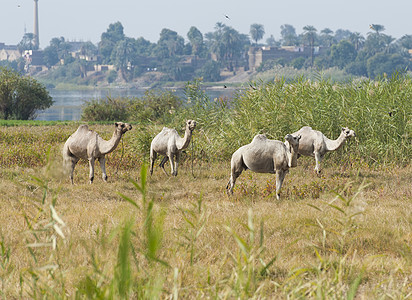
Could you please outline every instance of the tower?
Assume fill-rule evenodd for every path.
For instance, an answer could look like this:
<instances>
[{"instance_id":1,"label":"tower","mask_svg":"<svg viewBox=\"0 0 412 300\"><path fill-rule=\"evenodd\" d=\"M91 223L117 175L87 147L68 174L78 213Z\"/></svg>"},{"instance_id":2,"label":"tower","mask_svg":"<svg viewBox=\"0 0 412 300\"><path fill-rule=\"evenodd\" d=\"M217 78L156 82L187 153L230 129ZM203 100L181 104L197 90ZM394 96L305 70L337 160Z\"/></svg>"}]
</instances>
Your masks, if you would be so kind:
<instances>
[{"instance_id":1,"label":"tower","mask_svg":"<svg viewBox=\"0 0 412 300\"><path fill-rule=\"evenodd\" d=\"M35 48L39 49L39 30L38 13L38 0L34 0L34 44Z\"/></svg>"}]
</instances>

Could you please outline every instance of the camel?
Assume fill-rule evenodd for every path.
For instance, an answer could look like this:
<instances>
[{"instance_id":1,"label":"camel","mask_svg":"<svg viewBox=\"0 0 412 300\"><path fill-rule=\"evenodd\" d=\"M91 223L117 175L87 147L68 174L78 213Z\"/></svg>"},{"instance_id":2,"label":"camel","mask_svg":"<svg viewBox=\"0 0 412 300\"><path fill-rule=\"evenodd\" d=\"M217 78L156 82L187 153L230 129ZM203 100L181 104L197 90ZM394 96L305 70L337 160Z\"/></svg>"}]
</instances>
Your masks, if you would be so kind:
<instances>
[{"instance_id":1,"label":"camel","mask_svg":"<svg viewBox=\"0 0 412 300\"><path fill-rule=\"evenodd\" d=\"M296 135L286 134L284 143L277 140L270 140L264 135L258 134L253 139L251 143L243 146L233 153L231 161L231 176L226 188L228 193L229 194L233 194L233 188L237 179L243 171L249 169L254 172L261 173L267 173L276 174L276 196L279 201L280 197L280 193L283 181L290 168L297 166L297 153L299 144L300 136Z\"/></svg>"},{"instance_id":2,"label":"camel","mask_svg":"<svg viewBox=\"0 0 412 300\"><path fill-rule=\"evenodd\" d=\"M75 166L80 159L85 159L89 161L90 171L89 176L90 184L93 184L94 174L94 164L96 159L99 160L102 173L102 177L105 182L107 182L107 176L105 166L105 155L110 153L115 150L118 145L123 134L132 129L131 124L120 122L115 122L115 129L112 137L110 140L106 141L101 138L98 133L88 129L88 125L81 125L67 140L63 148L63 158L64 166L66 169L70 167L70 180L73 185L73 174Z\"/></svg>"},{"instance_id":3,"label":"camel","mask_svg":"<svg viewBox=\"0 0 412 300\"><path fill-rule=\"evenodd\" d=\"M171 174L176 177L178 173L178 163L180 158L180 154L183 149L187 148L190 142L192 135L192 133L196 126L196 121L192 120L187 120L186 123L185 134L183 138L181 138L176 130L170 128L164 127L161 132L157 135L155 137L152 141L150 149L150 173L152 176L153 170L153 166L158 154L165 156L159 165L162 169L165 174L168 175L164 169L164 165L169 158L171 166Z\"/></svg>"},{"instance_id":4,"label":"camel","mask_svg":"<svg viewBox=\"0 0 412 300\"><path fill-rule=\"evenodd\" d=\"M335 140L331 140L325 136L322 132L315 130L308 126L304 126L299 130L292 135L300 134L302 138L300 140L298 153L300 158L300 155L309 156L315 157L316 163L315 170L318 175L321 173L320 164L324 157L327 152L334 151L340 148L344 143L348 139L356 136L354 131L346 127L342 128L340 136Z\"/></svg>"}]
</instances>

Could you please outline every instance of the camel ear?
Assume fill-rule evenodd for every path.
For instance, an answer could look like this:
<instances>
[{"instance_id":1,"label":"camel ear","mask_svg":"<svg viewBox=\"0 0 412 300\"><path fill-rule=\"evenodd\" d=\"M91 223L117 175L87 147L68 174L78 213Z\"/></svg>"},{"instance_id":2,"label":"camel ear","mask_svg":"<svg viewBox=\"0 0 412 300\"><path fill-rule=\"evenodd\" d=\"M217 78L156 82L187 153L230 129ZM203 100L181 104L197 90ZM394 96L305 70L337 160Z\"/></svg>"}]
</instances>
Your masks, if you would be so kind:
<instances>
[{"instance_id":1,"label":"camel ear","mask_svg":"<svg viewBox=\"0 0 412 300\"><path fill-rule=\"evenodd\" d=\"M117 126L120 124L117 122L116 121L114 125Z\"/></svg>"}]
</instances>

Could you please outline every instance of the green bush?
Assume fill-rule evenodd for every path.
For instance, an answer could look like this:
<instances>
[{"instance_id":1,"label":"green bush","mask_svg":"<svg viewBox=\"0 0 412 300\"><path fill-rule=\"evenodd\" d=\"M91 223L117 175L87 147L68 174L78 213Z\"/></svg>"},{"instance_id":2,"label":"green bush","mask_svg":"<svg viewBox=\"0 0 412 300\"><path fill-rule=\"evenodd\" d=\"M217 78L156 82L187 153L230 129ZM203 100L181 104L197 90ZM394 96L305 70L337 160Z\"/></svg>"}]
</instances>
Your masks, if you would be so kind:
<instances>
[{"instance_id":1,"label":"green bush","mask_svg":"<svg viewBox=\"0 0 412 300\"><path fill-rule=\"evenodd\" d=\"M0 118L3 119L30 120L35 118L37 110L43 110L51 106L53 102L51 97L44 86L31 77L26 77L19 74L11 69L0 67Z\"/></svg>"},{"instance_id":2,"label":"green bush","mask_svg":"<svg viewBox=\"0 0 412 300\"><path fill-rule=\"evenodd\" d=\"M117 72L114 70L110 70L112 71L109 71L107 75L107 79L108 83L111 83L115 81L117 77Z\"/></svg>"},{"instance_id":3,"label":"green bush","mask_svg":"<svg viewBox=\"0 0 412 300\"><path fill-rule=\"evenodd\" d=\"M82 107L82 112L81 119L85 121L116 121L127 120L129 116L128 109L130 106L130 100L125 98L112 98L108 96L106 99L95 99L89 102L86 102Z\"/></svg>"},{"instance_id":4,"label":"green bush","mask_svg":"<svg viewBox=\"0 0 412 300\"><path fill-rule=\"evenodd\" d=\"M129 110L130 118L129 118L132 122L145 123L156 123L165 124L170 123L174 116L177 110L181 108L182 103L180 99L176 94L171 91L158 90L154 89L155 90L147 90L142 98L137 98L132 101Z\"/></svg>"}]
</instances>

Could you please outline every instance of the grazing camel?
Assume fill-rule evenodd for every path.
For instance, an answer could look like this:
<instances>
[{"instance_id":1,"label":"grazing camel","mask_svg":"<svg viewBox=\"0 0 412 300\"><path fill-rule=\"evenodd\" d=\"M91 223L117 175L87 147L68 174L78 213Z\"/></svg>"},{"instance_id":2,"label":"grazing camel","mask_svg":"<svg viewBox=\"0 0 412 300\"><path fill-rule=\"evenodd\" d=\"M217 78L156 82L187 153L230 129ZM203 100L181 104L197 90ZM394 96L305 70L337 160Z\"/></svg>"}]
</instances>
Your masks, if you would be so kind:
<instances>
[{"instance_id":1,"label":"grazing camel","mask_svg":"<svg viewBox=\"0 0 412 300\"><path fill-rule=\"evenodd\" d=\"M92 184L94 177L94 167L95 159L99 160L102 173L102 177L105 182L107 181L107 176L105 166L105 155L114 151L119 143L121 138L124 133L132 129L131 124L120 122L115 122L115 130L111 139L107 141L103 140L96 132L89 130L87 125L81 125L67 140L63 148L63 158L64 166L66 169L70 167L70 177L72 185L73 183L73 175L74 169L77 163L81 158L89 161L90 170L89 179Z\"/></svg>"},{"instance_id":2,"label":"grazing camel","mask_svg":"<svg viewBox=\"0 0 412 300\"><path fill-rule=\"evenodd\" d=\"M187 148L190 142L192 135L192 133L196 126L196 121L192 120L187 120L186 125L185 134L183 138L180 137L175 129L164 127L160 133L152 140L150 151L150 173L152 176L153 170L153 166L158 154L165 156L159 165L162 169L167 176L164 166L168 159L170 160L171 168L171 174L176 177L178 173L178 163L180 158L180 154L183 149Z\"/></svg>"},{"instance_id":3,"label":"grazing camel","mask_svg":"<svg viewBox=\"0 0 412 300\"><path fill-rule=\"evenodd\" d=\"M231 176L226 188L227 188L228 194L233 194L233 188L237 179L243 171L249 169L254 172L261 173L276 173L276 196L279 201L280 197L280 192L285 175L286 175L291 167L296 167L297 163L297 152L301 136L288 134L285 137L285 143L277 140L271 140L260 134L254 137L251 143L243 146L233 153L231 161Z\"/></svg>"},{"instance_id":4,"label":"grazing camel","mask_svg":"<svg viewBox=\"0 0 412 300\"><path fill-rule=\"evenodd\" d=\"M292 134L294 135L298 134L302 137L299 144L299 149L298 151L299 155L310 156L315 157L316 162L315 171L320 175L320 164L324 156L327 152L334 151L340 148L344 143L348 139L356 136L354 131L346 127L342 128L340 136L335 140L331 140L325 136L322 132L315 130L308 126L304 126L298 131Z\"/></svg>"}]
</instances>

